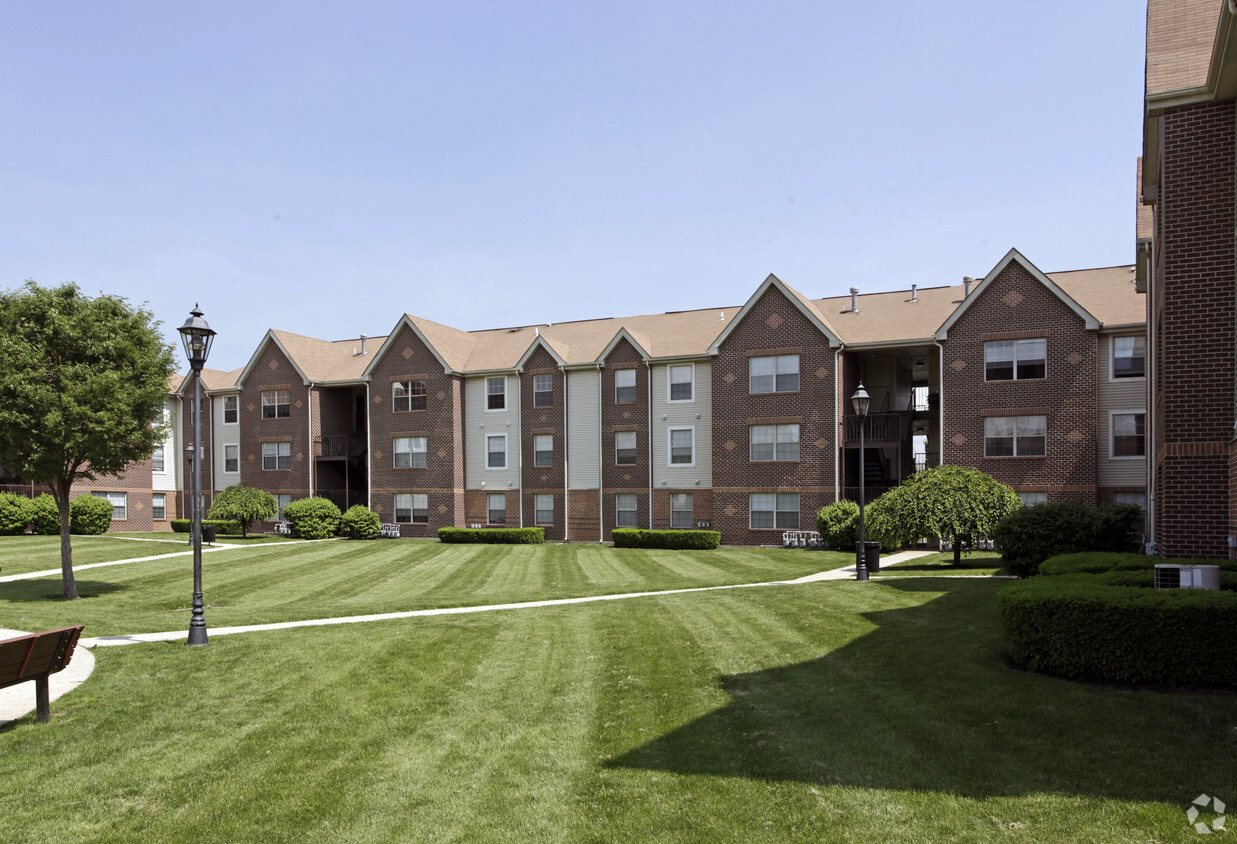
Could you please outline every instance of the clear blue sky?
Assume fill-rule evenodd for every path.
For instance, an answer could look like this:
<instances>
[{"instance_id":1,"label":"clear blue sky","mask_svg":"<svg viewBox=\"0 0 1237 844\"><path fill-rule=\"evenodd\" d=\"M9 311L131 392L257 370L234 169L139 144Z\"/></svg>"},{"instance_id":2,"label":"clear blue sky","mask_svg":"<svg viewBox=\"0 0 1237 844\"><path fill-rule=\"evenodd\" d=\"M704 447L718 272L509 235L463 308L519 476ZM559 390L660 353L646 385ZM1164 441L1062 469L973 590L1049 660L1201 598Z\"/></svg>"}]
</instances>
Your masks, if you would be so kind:
<instances>
[{"instance_id":1,"label":"clear blue sky","mask_svg":"<svg viewBox=\"0 0 1237 844\"><path fill-rule=\"evenodd\" d=\"M1014 245L1046 272L1133 261L1136 161L1140 140L1145 4L1128 0L1013 2L560 2L71 2L6 4L0 15L0 287L77 281L87 293L116 293L152 309L171 338L196 300L219 335L208 365L222 369L242 367L269 326L330 340L387 333L405 310L465 330L741 304L770 271L811 297L946 284L986 272Z\"/></svg>"}]
</instances>

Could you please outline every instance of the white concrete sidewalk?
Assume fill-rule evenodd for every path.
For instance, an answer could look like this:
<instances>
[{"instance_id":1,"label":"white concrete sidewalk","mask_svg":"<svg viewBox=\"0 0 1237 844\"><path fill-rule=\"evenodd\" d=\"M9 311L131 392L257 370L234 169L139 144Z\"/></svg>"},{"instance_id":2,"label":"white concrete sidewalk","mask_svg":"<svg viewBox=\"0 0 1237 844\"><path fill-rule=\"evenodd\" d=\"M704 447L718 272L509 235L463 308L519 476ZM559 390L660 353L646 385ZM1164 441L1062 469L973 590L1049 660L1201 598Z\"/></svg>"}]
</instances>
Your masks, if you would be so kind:
<instances>
[{"instance_id":1,"label":"white concrete sidewalk","mask_svg":"<svg viewBox=\"0 0 1237 844\"><path fill-rule=\"evenodd\" d=\"M84 644L84 640L79 640L68 666L61 671L50 675L48 684L49 700L53 701L80 685L94 671L95 657ZM0 727L35 710L35 681L31 680L0 690ZM0 628L0 640L12 638L31 632Z\"/></svg>"}]
</instances>

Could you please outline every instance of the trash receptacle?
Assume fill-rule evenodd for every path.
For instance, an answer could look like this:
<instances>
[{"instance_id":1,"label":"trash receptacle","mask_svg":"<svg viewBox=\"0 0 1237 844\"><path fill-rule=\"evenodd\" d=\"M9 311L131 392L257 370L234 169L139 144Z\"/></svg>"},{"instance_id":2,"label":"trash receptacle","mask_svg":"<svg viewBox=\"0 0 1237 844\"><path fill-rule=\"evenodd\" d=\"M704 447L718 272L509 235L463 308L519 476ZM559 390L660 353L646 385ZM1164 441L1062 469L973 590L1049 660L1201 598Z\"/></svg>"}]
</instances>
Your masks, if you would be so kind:
<instances>
[{"instance_id":1,"label":"trash receptacle","mask_svg":"<svg viewBox=\"0 0 1237 844\"><path fill-rule=\"evenodd\" d=\"M865 542L863 544L863 559L866 572L870 574L879 571L879 562L881 546L879 542ZM856 544L857 563L859 554L859 543Z\"/></svg>"},{"instance_id":2,"label":"trash receptacle","mask_svg":"<svg viewBox=\"0 0 1237 844\"><path fill-rule=\"evenodd\" d=\"M213 544L216 539L216 527L213 525L202 525L201 529L202 539L205 543Z\"/></svg>"}]
</instances>

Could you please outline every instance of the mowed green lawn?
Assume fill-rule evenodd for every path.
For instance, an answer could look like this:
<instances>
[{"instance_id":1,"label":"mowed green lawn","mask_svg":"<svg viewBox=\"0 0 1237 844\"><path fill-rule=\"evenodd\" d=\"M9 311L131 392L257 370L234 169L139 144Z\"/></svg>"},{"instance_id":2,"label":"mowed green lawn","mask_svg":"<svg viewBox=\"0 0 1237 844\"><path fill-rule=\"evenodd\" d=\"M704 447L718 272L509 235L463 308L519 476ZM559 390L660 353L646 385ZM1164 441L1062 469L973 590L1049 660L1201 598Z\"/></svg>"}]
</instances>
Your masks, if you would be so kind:
<instances>
[{"instance_id":1,"label":"mowed green lawn","mask_svg":"<svg viewBox=\"0 0 1237 844\"><path fill-rule=\"evenodd\" d=\"M953 565L953 552L935 553L880 570L879 576L923 576L927 575L954 576L964 575L979 576L1005 575L1008 573L999 554L992 551L977 551L970 553L963 553L959 567Z\"/></svg>"},{"instance_id":2,"label":"mowed green lawn","mask_svg":"<svg viewBox=\"0 0 1237 844\"><path fill-rule=\"evenodd\" d=\"M164 540L139 542L107 536L75 536L71 538L74 565L84 565L126 559L182 552L190 550L185 537L175 540L172 534L166 534ZM59 536L0 536L0 576L26 573L61 568Z\"/></svg>"},{"instance_id":3,"label":"mowed green lawn","mask_svg":"<svg viewBox=\"0 0 1237 844\"><path fill-rule=\"evenodd\" d=\"M1237 695L1143 690L1074 683L1020 671L1006 665L994 597L1002 582L983 579L903 578L696 593L605 603L215 637L205 649L165 643L98 649L95 673L81 688L54 702L49 726L24 719L0 730L0 841L17 842L722 841L1104 842L1197 840L1184 811L1200 792L1231 800L1237 791Z\"/></svg>"},{"instance_id":4,"label":"mowed green lawn","mask_svg":"<svg viewBox=\"0 0 1237 844\"><path fill-rule=\"evenodd\" d=\"M434 541L396 541L283 543L203 553L203 581L208 626L217 627L424 609L791 579L850 563L849 555L805 550L758 549L676 552L558 544L526 546L446 545ZM35 630L85 623L87 637L188 628L192 586L192 556L83 570L75 575L81 600L61 601L60 576L0 583L0 627ZM128 542L142 557L161 544ZM30 542L30 537L0 538L0 562L11 540ZM56 544L56 537L42 537L43 543Z\"/></svg>"}]
</instances>

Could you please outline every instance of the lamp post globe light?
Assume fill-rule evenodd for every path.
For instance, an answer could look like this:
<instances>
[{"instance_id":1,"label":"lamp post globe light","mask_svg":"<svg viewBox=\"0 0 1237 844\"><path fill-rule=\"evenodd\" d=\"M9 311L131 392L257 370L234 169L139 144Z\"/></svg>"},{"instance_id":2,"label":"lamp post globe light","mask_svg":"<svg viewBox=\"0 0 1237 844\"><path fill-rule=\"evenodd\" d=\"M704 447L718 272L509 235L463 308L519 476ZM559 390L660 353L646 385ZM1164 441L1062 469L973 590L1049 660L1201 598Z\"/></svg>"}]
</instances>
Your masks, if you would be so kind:
<instances>
[{"instance_id":1,"label":"lamp post globe light","mask_svg":"<svg viewBox=\"0 0 1237 844\"><path fill-rule=\"evenodd\" d=\"M194 377L194 395L192 411L193 443L187 448L192 470L191 514L191 530L193 546L193 565L194 579L191 618L187 643L190 647L206 645L208 641L202 590L201 511L202 504L201 473L201 374L216 332L209 327L196 303L189 318L179 329L185 352Z\"/></svg>"},{"instance_id":2,"label":"lamp post globe light","mask_svg":"<svg viewBox=\"0 0 1237 844\"><path fill-rule=\"evenodd\" d=\"M857 547L856 581L865 581L869 579L866 563L865 524L865 472L864 431L870 404L870 398L861 382L851 398L854 410L859 422L859 531Z\"/></svg>"}]
</instances>

